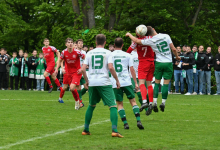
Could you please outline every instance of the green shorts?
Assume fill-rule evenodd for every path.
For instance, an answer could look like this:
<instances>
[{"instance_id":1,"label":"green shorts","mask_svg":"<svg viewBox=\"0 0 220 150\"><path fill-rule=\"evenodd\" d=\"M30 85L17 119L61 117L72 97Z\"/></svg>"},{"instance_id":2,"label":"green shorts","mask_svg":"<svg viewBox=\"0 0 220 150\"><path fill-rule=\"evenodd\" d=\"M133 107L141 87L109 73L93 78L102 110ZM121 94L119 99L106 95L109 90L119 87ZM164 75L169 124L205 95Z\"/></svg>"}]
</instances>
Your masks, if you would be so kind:
<instances>
[{"instance_id":1,"label":"green shorts","mask_svg":"<svg viewBox=\"0 0 220 150\"><path fill-rule=\"evenodd\" d=\"M101 98L102 100L104 104L104 105L108 105L109 107L117 105L116 104L114 93L112 87L112 85L107 85L109 86L95 86L89 87L89 104L91 105L95 105L100 102Z\"/></svg>"},{"instance_id":2,"label":"green shorts","mask_svg":"<svg viewBox=\"0 0 220 150\"><path fill-rule=\"evenodd\" d=\"M84 85L86 82L83 76L82 77L80 80L80 85Z\"/></svg>"},{"instance_id":3,"label":"green shorts","mask_svg":"<svg viewBox=\"0 0 220 150\"><path fill-rule=\"evenodd\" d=\"M173 66L172 62L166 63L156 62L155 65L155 70L154 75L155 73L155 79L160 80L162 79L162 77L166 80L168 80L172 78L173 72Z\"/></svg>"},{"instance_id":4,"label":"green shorts","mask_svg":"<svg viewBox=\"0 0 220 150\"><path fill-rule=\"evenodd\" d=\"M118 101L122 102L123 100L123 93L124 91L128 99L132 99L135 98L134 89L133 91L133 87L131 84L130 86L122 87L119 88L121 89L114 88L114 90L113 88L116 99L116 101Z\"/></svg>"}]
</instances>

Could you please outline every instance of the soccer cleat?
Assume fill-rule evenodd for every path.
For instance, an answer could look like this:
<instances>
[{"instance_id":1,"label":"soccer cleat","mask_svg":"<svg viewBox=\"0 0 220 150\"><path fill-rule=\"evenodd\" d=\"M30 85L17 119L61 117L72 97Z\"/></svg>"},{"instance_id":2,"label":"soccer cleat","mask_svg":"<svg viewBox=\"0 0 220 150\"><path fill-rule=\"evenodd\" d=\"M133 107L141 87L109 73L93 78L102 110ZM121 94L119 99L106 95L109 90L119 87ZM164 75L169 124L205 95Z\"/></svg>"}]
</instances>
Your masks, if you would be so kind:
<instances>
[{"instance_id":1,"label":"soccer cleat","mask_svg":"<svg viewBox=\"0 0 220 150\"><path fill-rule=\"evenodd\" d=\"M156 112L158 112L158 108L156 103L154 103L153 107L153 111Z\"/></svg>"},{"instance_id":2,"label":"soccer cleat","mask_svg":"<svg viewBox=\"0 0 220 150\"><path fill-rule=\"evenodd\" d=\"M91 135L91 133L89 131L83 130L82 135Z\"/></svg>"},{"instance_id":3,"label":"soccer cleat","mask_svg":"<svg viewBox=\"0 0 220 150\"><path fill-rule=\"evenodd\" d=\"M149 107L148 103L143 103L140 108L141 109L139 109L141 113L144 109Z\"/></svg>"},{"instance_id":4,"label":"soccer cleat","mask_svg":"<svg viewBox=\"0 0 220 150\"><path fill-rule=\"evenodd\" d=\"M116 132L112 131L112 137L116 137L123 138L123 136L118 132Z\"/></svg>"},{"instance_id":5,"label":"soccer cleat","mask_svg":"<svg viewBox=\"0 0 220 150\"><path fill-rule=\"evenodd\" d=\"M148 116L152 113L152 108L153 110L152 104L150 104L147 111L146 112L147 117Z\"/></svg>"},{"instance_id":6,"label":"soccer cleat","mask_svg":"<svg viewBox=\"0 0 220 150\"><path fill-rule=\"evenodd\" d=\"M129 129L129 127L128 123L125 123L124 125L124 129Z\"/></svg>"},{"instance_id":7,"label":"soccer cleat","mask_svg":"<svg viewBox=\"0 0 220 150\"><path fill-rule=\"evenodd\" d=\"M53 87L51 87L50 89L49 87L48 93L51 93L53 89Z\"/></svg>"},{"instance_id":8,"label":"soccer cleat","mask_svg":"<svg viewBox=\"0 0 220 150\"><path fill-rule=\"evenodd\" d=\"M160 109L163 113L164 112L165 106L163 103L160 105Z\"/></svg>"},{"instance_id":9,"label":"soccer cleat","mask_svg":"<svg viewBox=\"0 0 220 150\"><path fill-rule=\"evenodd\" d=\"M79 101L75 101L75 109L78 110L80 109L80 105Z\"/></svg>"},{"instance_id":10,"label":"soccer cleat","mask_svg":"<svg viewBox=\"0 0 220 150\"><path fill-rule=\"evenodd\" d=\"M141 121L137 121L137 126L140 130L144 129L143 125L142 125Z\"/></svg>"},{"instance_id":11,"label":"soccer cleat","mask_svg":"<svg viewBox=\"0 0 220 150\"><path fill-rule=\"evenodd\" d=\"M61 99L62 100L58 100L59 103L63 103L65 102Z\"/></svg>"},{"instance_id":12,"label":"soccer cleat","mask_svg":"<svg viewBox=\"0 0 220 150\"><path fill-rule=\"evenodd\" d=\"M81 102L80 104L80 108L84 107L84 103Z\"/></svg>"}]
</instances>

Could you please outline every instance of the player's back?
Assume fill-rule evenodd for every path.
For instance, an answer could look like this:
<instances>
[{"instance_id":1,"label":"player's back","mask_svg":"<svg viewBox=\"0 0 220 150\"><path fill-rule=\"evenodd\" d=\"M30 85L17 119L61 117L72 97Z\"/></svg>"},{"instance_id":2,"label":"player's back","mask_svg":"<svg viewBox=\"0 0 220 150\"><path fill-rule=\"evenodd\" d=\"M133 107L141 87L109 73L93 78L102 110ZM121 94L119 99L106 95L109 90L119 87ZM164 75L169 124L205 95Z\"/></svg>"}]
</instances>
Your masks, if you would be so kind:
<instances>
[{"instance_id":1,"label":"player's back","mask_svg":"<svg viewBox=\"0 0 220 150\"><path fill-rule=\"evenodd\" d=\"M86 58L84 62L86 64L89 66L89 71L88 76L89 82L89 86L100 86L111 85L111 82L109 78L108 67L108 57L109 57L111 53L110 51L103 48L96 48L86 54Z\"/></svg>"},{"instance_id":2,"label":"player's back","mask_svg":"<svg viewBox=\"0 0 220 150\"><path fill-rule=\"evenodd\" d=\"M121 87L123 87L131 85L131 81L130 76L128 69L129 67L133 66L133 60L130 54L127 53L121 50L116 50L110 54L112 55L110 56L112 60L110 61L112 62L118 77L119 81L121 85ZM113 85L113 88L116 88L116 82L114 78L112 77L113 82L111 83L115 83Z\"/></svg>"},{"instance_id":3,"label":"player's back","mask_svg":"<svg viewBox=\"0 0 220 150\"><path fill-rule=\"evenodd\" d=\"M132 51L131 54L131 56L133 60L133 67L135 71L136 75L136 78L138 78L138 69L139 63L137 51ZM131 73L130 76L132 77Z\"/></svg>"},{"instance_id":4,"label":"player's back","mask_svg":"<svg viewBox=\"0 0 220 150\"><path fill-rule=\"evenodd\" d=\"M43 50L44 57L46 61L47 65L55 65L54 54L55 51L56 53L57 49L56 48L52 46L47 46L49 47L42 47L42 52Z\"/></svg>"}]
</instances>

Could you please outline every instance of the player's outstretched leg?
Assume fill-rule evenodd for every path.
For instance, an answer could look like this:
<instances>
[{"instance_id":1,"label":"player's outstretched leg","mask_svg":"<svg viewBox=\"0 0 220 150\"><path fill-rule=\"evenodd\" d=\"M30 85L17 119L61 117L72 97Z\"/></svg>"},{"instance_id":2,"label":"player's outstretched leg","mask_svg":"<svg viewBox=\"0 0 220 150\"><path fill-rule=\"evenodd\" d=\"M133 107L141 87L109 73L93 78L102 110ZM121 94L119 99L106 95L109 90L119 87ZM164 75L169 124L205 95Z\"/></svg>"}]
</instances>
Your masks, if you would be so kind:
<instances>
[{"instance_id":1,"label":"player's outstretched leg","mask_svg":"<svg viewBox=\"0 0 220 150\"><path fill-rule=\"evenodd\" d=\"M140 87L140 89L142 97L143 103L140 108L140 112L144 111L142 110L149 107L148 103L147 102L147 97L146 99L147 95L147 90L144 84L141 84Z\"/></svg>"},{"instance_id":2,"label":"player's outstretched leg","mask_svg":"<svg viewBox=\"0 0 220 150\"><path fill-rule=\"evenodd\" d=\"M119 133L117 129L118 119L117 108L115 107L111 107L110 110L110 118L112 125L112 137L116 137L123 138L123 136Z\"/></svg>"},{"instance_id":3,"label":"player's outstretched leg","mask_svg":"<svg viewBox=\"0 0 220 150\"><path fill-rule=\"evenodd\" d=\"M154 90L154 95L153 102L154 100L153 110L154 112L158 112L157 101L159 90L159 86L160 84L159 83L155 83Z\"/></svg>"},{"instance_id":4,"label":"player's outstretched leg","mask_svg":"<svg viewBox=\"0 0 220 150\"><path fill-rule=\"evenodd\" d=\"M169 84L164 84L162 88L162 104L160 105L160 109L163 113L165 108L165 103L167 99L168 93L168 88Z\"/></svg>"},{"instance_id":5,"label":"player's outstretched leg","mask_svg":"<svg viewBox=\"0 0 220 150\"><path fill-rule=\"evenodd\" d=\"M81 91L82 96L89 90L85 88L84 87Z\"/></svg>"},{"instance_id":6,"label":"player's outstretched leg","mask_svg":"<svg viewBox=\"0 0 220 150\"><path fill-rule=\"evenodd\" d=\"M136 118L137 122L137 127L140 129L144 129L144 128L141 122L140 118L139 107L136 105L134 105L133 108L133 112Z\"/></svg>"},{"instance_id":7,"label":"player's outstretched leg","mask_svg":"<svg viewBox=\"0 0 220 150\"><path fill-rule=\"evenodd\" d=\"M90 135L89 128L90 123L92 118L94 109L95 109L95 106L91 106L89 105L86 112L85 118L85 122L84 129L82 133L82 135Z\"/></svg>"},{"instance_id":8,"label":"player's outstretched leg","mask_svg":"<svg viewBox=\"0 0 220 150\"><path fill-rule=\"evenodd\" d=\"M124 129L129 129L129 126L127 122L124 108L123 108L119 110L118 109L119 116L120 114L121 119L124 124Z\"/></svg>"},{"instance_id":9,"label":"player's outstretched leg","mask_svg":"<svg viewBox=\"0 0 220 150\"><path fill-rule=\"evenodd\" d=\"M64 91L62 87L60 90L60 96L58 102L60 103L64 103L64 101L62 99L64 95L65 91L65 89Z\"/></svg>"},{"instance_id":10,"label":"player's outstretched leg","mask_svg":"<svg viewBox=\"0 0 220 150\"><path fill-rule=\"evenodd\" d=\"M149 87L148 85L148 90L149 102L149 106L147 112L146 110L146 114L147 116L151 114L152 113L153 105L152 107L153 99L153 88L151 84Z\"/></svg>"}]
</instances>

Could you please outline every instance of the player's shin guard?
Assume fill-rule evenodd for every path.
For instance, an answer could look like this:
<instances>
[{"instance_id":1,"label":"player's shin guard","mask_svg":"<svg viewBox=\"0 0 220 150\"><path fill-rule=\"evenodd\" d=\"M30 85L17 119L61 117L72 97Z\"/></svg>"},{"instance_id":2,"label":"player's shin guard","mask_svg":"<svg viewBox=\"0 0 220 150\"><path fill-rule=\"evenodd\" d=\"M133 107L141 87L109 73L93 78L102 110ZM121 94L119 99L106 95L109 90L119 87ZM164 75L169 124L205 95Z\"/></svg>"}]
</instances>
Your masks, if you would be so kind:
<instances>
[{"instance_id":1,"label":"player's shin guard","mask_svg":"<svg viewBox=\"0 0 220 150\"><path fill-rule=\"evenodd\" d=\"M136 105L133 106L133 111L138 122L139 120L140 122L140 116L139 107Z\"/></svg>"},{"instance_id":2,"label":"player's shin guard","mask_svg":"<svg viewBox=\"0 0 220 150\"><path fill-rule=\"evenodd\" d=\"M91 121L93 114L94 109L96 108L89 105L86 112L85 117L85 123L84 128L88 133L89 131L89 125Z\"/></svg>"},{"instance_id":3,"label":"player's shin guard","mask_svg":"<svg viewBox=\"0 0 220 150\"><path fill-rule=\"evenodd\" d=\"M118 112L120 116L123 123L126 124L127 122L126 118L125 111L124 109L120 109L119 111L118 109Z\"/></svg>"},{"instance_id":4,"label":"player's shin guard","mask_svg":"<svg viewBox=\"0 0 220 150\"><path fill-rule=\"evenodd\" d=\"M140 89L142 97L143 103L146 103L147 97L147 90L144 84L141 84L140 87Z\"/></svg>"},{"instance_id":5,"label":"player's shin guard","mask_svg":"<svg viewBox=\"0 0 220 150\"><path fill-rule=\"evenodd\" d=\"M60 89L61 86L59 80L56 78L54 81L58 88L59 87Z\"/></svg>"},{"instance_id":6,"label":"player's shin guard","mask_svg":"<svg viewBox=\"0 0 220 150\"><path fill-rule=\"evenodd\" d=\"M117 108L115 107L111 107L110 110L110 118L112 125L112 129L114 132L118 132L117 127L118 119Z\"/></svg>"},{"instance_id":7,"label":"player's shin guard","mask_svg":"<svg viewBox=\"0 0 220 150\"><path fill-rule=\"evenodd\" d=\"M60 98L62 99L65 92L66 91L61 88L60 93Z\"/></svg>"},{"instance_id":8,"label":"player's shin guard","mask_svg":"<svg viewBox=\"0 0 220 150\"><path fill-rule=\"evenodd\" d=\"M53 87L51 83L51 81L48 75L47 77L45 77L46 80L50 88L52 88Z\"/></svg>"},{"instance_id":9,"label":"player's shin guard","mask_svg":"<svg viewBox=\"0 0 220 150\"><path fill-rule=\"evenodd\" d=\"M166 104L165 103L166 99L167 99L168 93L168 88L169 84L164 84L162 88L162 103Z\"/></svg>"},{"instance_id":10,"label":"player's shin guard","mask_svg":"<svg viewBox=\"0 0 220 150\"><path fill-rule=\"evenodd\" d=\"M148 85L148 91L149 101L152 105L153 100L153 96L154 92L153 94L153 88L151 84L149 87Z\"/></svg>"},{"instance_id":11,"label":"player's shin guard","mask_svg":"<svg viewBox=\"0 0 220 150\"><path fill-rule=\"evenodd\" d=\"M73 91L72 90L72 94L75 100L75 101L79 101L80 99L79 100L79 95L76 89Z\"/></svg>"}]
</instances>

